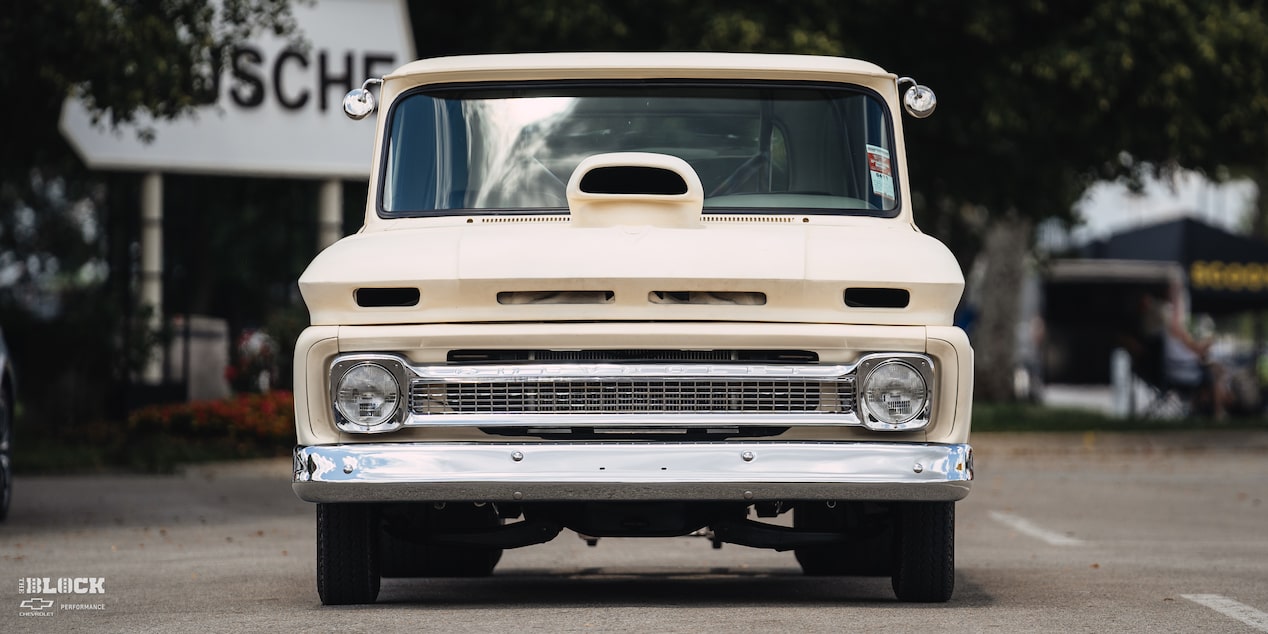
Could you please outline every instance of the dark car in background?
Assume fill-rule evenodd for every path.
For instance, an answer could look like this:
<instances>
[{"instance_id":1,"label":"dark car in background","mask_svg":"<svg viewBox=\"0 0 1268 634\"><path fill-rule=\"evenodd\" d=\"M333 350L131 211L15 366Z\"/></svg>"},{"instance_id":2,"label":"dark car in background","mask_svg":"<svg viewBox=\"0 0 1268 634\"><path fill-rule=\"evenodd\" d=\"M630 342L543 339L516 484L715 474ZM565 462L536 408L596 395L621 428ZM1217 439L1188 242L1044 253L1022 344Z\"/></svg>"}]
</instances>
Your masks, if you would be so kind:
<instances>
[{"instance_id":1,"label":"dark car in background","mask_svg":"<svg viewBox=\"0 0 1268 634\"><path fill-rule=\"evenodd\" d=\"M13 412L15 400L15 389L14 374L7 346L4 341L2 332L0 332L0 522L6 518L12 494L12 440Z\"/></svg>"}]
</instances>

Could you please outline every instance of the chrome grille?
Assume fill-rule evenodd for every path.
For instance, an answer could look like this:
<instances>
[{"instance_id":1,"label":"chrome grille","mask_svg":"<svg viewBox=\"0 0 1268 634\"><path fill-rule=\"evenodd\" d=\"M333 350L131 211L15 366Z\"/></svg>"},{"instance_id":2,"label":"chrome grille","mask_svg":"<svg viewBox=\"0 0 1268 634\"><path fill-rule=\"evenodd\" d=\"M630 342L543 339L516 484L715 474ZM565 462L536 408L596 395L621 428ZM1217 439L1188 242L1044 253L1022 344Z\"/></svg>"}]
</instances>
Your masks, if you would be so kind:
<instances>
[{"instance_id":1,"label":"chrome grille","mask_svg":"<svg viewBox=\"0 0 1268 634\"><path fill-rule=\"evenodd\" d=\"M849 363L818 363L815 352L747 350L731 353L727 362L647 361L645 350L605 352L602 359L510 361L523 351L456 350L452 353L466 362L412 364L402 356L377 353L352 353L339 356L331 365L331 394L333 399L347 370L359 364L376 364L388 369L406 390L391 429L364 430L341 426L342 431L377 433L409 426L467 428L505 435L621 433L625 434L776 435L795 427L865 427L874 431L914 431L929 425L929 405L917 417L900 424L883 423L868 413L859 398L857 382L882 364L900 362L918 370L925 382L929 404L936 399L933 359L917 353L868 353ZM617 361L606 357L629 355L638 359Z\"/></svg>"},{"instance_id":2,"label":"chrome grille","mask_svg":"<svg viewBox=\"0 0 1268 634\"><path fill-rule=\"evenodd\" d=\"M853 376L824 380L711 379L707 378L665 379L614 377L592 377L586 380L446 381L419 379L410 382L410 411L416 415L475 414L605 414L748 413L849 414L854 410Z\"/></svg>"}]
</instances>

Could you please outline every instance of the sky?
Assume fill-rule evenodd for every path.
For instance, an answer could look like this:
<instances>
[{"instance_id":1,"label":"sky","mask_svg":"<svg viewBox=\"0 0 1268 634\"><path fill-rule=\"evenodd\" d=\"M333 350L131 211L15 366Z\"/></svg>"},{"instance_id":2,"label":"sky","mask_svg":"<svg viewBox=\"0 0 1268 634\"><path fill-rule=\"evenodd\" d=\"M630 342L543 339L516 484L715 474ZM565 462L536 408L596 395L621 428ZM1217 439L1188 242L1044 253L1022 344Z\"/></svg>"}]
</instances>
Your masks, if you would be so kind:
<instances>
[{"instance_id":1,"label":"sky","mask_svg":"<svg viewBox=\"0 0 1268 634\"><path fill-rule=\"evenodd\" d=\"M1187 171L1178 173L1173 183L1150 181L1141 195L1131 194L1123 184L1104 183L1093 186L1076 206L1085 223L1073 230L1070 237L1077 244L1101 238L1118 231L1185 217L1192 217L1234 233L1244 233L1249 224L1250 213L1257 200L1258 188L1253 182L1246 179L1231 180L1224 183L1216 183L1199 174Z\"/></svg>"}]
</instances>

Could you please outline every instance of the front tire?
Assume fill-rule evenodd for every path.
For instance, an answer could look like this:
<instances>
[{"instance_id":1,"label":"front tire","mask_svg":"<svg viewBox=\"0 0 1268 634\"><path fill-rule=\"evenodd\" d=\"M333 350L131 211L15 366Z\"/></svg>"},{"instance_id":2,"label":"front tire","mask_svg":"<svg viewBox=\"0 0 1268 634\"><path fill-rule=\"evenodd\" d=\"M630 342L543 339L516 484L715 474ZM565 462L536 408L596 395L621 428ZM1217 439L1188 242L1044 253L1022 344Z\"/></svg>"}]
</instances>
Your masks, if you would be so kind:
<instances>
[{"instance_id":1,"label":"front tire","mask_svg":"<svg viewBox=\"0 0 1268 634\"><path fill-rule=\"evenodd\" d=\"M955 572L954 553L954 502L903 503L896 507L896 539L894 571L892 577L892 587L898 599L904 602L947 602L953 593Z\"/></svg>"},{"instance_id":2,"label":"front tire","mask_svg":"<svg viewBox=\"0 0 1268 634\"><path fill-rule=\"evenodd\" d=\"M339 503L340 504L317 504L317 583L319 596L324 605L340 605L374 603L380 588L378 535L379 537L379 517L377 507L371 504Z\"/></svg>"}]
</instances>

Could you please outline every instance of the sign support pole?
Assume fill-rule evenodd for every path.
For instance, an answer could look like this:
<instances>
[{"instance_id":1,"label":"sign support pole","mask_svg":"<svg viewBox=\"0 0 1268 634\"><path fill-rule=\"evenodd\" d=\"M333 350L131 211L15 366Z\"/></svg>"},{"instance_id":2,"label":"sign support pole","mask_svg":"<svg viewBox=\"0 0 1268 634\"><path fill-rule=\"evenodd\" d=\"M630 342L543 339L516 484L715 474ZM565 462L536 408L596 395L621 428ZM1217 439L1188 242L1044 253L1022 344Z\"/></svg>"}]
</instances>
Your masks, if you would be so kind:
<instances>
[{"instance_id":1,"label":"sign support pole","mask_svg":"<svg viewBox=\"0 0 1268 634\"><path fill-rule=\"evenodd\" d=\"M333 178L321 182L318 223L318 251L324 249L343 237L343 216L342 212L343 184L341 179Z\"/></svg>"},{"instance_id":2,"label":"sign support pole","mask_svg":"<svg viewBox=\"0 0 1268 634\"><path fill-rule=\"evenodd\" d=\"M140 301L142 308L149 308L148 327L149 332L158 332L163 322L163 175L158 172L149 172L143 175L141 186L141 226ZM163 355L157 350L151 350L143 372L143 381L151 385L160 383L163 379Z\"/></svg>"}]
</instances>

